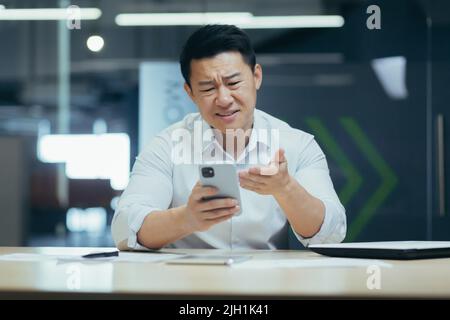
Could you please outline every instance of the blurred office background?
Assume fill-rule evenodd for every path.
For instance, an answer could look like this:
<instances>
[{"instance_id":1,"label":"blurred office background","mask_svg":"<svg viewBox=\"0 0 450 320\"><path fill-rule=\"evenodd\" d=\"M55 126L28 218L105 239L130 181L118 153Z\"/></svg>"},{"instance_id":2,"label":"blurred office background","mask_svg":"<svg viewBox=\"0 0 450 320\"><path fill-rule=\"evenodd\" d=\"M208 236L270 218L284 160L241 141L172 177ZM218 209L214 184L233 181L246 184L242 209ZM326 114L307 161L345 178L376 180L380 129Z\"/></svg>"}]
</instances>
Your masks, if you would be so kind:
<instances>
[{"instance_id":1,"label":"blurred office background","mask_svg":"<svg viewBox=\"0 0 450 320\"><path fill-rule=\"evenodd\" d=\"M140 16L126 14L189 13L236 13L225 17L229 23L242 24L253 41L258 61L264 68L264 81L258 97L258 107L286 121L292 126L314 134L326 155L335 187L347 211L348 223L347 241L414 240L450 240L450 131L448 127L450 116L450 2L443 0L169 0L111 0L0 0L0 245L67 246L113 246L109 227L117 200L125 186L135 157L146 140L165 126L180 119L195 107L184 96L177 60L183 43L198 26L182 24L186 16L172 17ZM41 8L62 8L62 12L28 10ZM293 249L298 247L294 240L290 242Z\"/></svg>"}]
</instances>

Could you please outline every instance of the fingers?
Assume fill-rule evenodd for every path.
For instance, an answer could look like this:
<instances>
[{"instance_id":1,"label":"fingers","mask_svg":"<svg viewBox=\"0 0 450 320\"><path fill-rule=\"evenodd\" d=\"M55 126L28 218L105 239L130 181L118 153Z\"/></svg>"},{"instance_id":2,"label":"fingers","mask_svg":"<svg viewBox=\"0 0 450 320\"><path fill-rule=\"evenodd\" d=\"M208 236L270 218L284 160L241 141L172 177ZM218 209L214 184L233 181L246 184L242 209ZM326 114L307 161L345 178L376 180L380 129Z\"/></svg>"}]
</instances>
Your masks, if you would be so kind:
<instances>
[{"instance_id":1,"label":"fingers","mask_svg":"<svg viewBox=\"0 0 450 320\"><path fill-rule=\"evenodd\" d=\"M283 149L279 149L275 154L273 159L268 166L261 167L258 173L261 175L266 176L272 176L278 174L280 167L284 165L288 162L287 161L285 157L285 152Z\"/></svg>"},{"instance_id":2,"label":"fingers","mask_svg":"<svg viewBox=\"0 0 450 320\"><path fill-rule=\"evenodd\" d=\"M262 187L263 187L261 183L256 182L249 179L241 179L240 182L240 186L246 189L248 189L254 191L260 191Z\"/></svg>"},{"instance_id":3,"label":"fingers","mask_svg":"<svg viewBox=\"0 0 450 320\"><path fill-rule=\"evenodd\" d=\"M240 208L239 206L235 206L235 207L228 209L221 209L212 211L204 212L205 221L206 220L215 220L220 219L226 217L230 217L234 215L235 213L239 212Z\"/></svg>"},{"instance_id":4,"label":"fingers","mask_svg":"<svg viewBox=\"0 0 450 320\"><path fill-rule=\"evenodd\" d=\"M264 176L272 176L276 175L279 171L279 163L271 162L268 166L262 167L260 171L260 174Z\"/></svg>"},{"instance_id":5,"label":"fingers","mask_svg":"<svg viewBox=\"0 0 450 320\"><path fill-rule=\"evenodd\" d=\"M248 173L250 174L257 175L261 175L261 169L263 168L259 167L251 167L250 169L249 167Z\"/></svg>"},{"instance_id":6,"label":"fingers","mask_svg":"<svg viewBox=\"0 0 450 320\"><path fill-rule=\"evenodd\" d=\"M287 161L285 157L285 152L283 149L279 149L275 154L273 160L267 166L255 167L249 168L248 171L243 171L239 172L239 177L242 178L249 179L253 181L258 182L262 184L266 184L269 182L268 178L278 174L280 170L282 171L287 169Z\"/></svg>"},{"instance_id":7,"label":"fingers","mask_svg":"<svg viewBox=\"0 0 450 320\"><path fill-rule=\"evenodd\" d=\"M211 196L216 195L218 191L217 188L209 186L203 186L199 181L194 187L192 193L192 195L193 199L197 201L202 200L202 198L208 197Z\"/></svg>"},{"instance_id":8,"label":"fingers","mask_svg":"<svg viewBox=\"0 0 450 320\"><path fill-rule=\"evenodd\" d=\"M248 172L244 171L239 172L239 176L240 180L248 181L246 180L248 180L265 185L268 181L268 177L260 174L261 170L261 168L254 167L249 169Z\"/></svg>"},{"instance_id":9,"label":"fingers","mask_svg":"<svg viewBox=\"0 0 450 320\"><path fill-rule=\"evenodd\" d=\"M284 149L280 149L282 148L278 149L274 156L273 162L278 163L286 162L285 153Z\"/></svg>"},{"instance_id":10,"label":"fingers","mask_svg":"<svg viewBox=\"0 0 450 320\"><path fill-rule=\"evenodd\" d=\"M208 211L220 209L234 208L238 204L237 200L230 198L225 198L223 199L217 199L204 201L200 203L199 202L198 209L200 211Z\"/></svg>"},{"instance_id":11,"label":"fingers","mask_svg":"<svg viewBox=\"0 0 450 320\"><path fill-rule=\"evenodd\" d=\"M272 176L278 174L279 170L280 170L280 166L285 165L287 161L285 157L285 152L283 149L279 149L275 154L273 159L268 166L263 167L259 169L259 174L265 176Z\"/></svg>"},{"instance_id":12,"label":"fingers","mask_svg":"<svg viewBox=\"0 0 450 320\"><path fill-rule=\"evenodd\" d=\"M219 191L214 187L204 186L198 181L193 188L187 204L185 212L190 222L196 231L203 231L208 230L211 226L231 218L235 214L241 210L236 199L228 198L205 200L203 198L216 195Z\"/></svg>"},{"instance_id":13,"label":"fingers","mask_svg":"<svg viewBox=\"0 0 450 320\"><path fill-rule=\"evenodd\" d=\"M209 228L210 227L214 225L230 219L232 218L234 214L229 214L231 215L226 215L222 217L216 219L205 221L209 224Z\"/></svg>"}]
</instances>

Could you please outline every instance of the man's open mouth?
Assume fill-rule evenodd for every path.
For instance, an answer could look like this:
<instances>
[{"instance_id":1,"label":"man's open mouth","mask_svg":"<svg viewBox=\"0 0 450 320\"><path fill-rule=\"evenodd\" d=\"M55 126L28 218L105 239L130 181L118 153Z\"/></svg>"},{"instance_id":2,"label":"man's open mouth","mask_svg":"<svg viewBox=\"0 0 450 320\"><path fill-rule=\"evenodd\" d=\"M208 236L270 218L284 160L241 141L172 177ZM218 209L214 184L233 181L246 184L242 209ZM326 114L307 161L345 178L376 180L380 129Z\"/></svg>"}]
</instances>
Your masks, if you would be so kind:
<instances>
[{"instance_id":1,"label":"man's open mouth","mask_svg":"<svg viewBox=\"0 0 450 320\"><path fill-rule=\"evenodd\" d=\"M240 111L238 110L233 110L235 111L231 111L226 113L216 113L217 116L222 117L228 117Z\"/></svg>"}]
</instances>

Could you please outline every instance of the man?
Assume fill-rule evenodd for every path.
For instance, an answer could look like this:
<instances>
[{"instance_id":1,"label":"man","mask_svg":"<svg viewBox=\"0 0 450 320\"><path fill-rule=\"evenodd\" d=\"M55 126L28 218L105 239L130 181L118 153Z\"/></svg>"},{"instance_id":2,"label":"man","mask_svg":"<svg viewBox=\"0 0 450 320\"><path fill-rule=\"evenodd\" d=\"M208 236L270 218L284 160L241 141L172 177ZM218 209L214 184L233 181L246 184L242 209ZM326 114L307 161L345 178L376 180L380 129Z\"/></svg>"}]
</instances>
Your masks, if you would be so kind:
<instances>
[{"instance_id":1,"label":"man","mask_svg":"<svg viewBox=\"0 0 450 320\"><path fill-rule=\"evenodd\" d=\"M155 249L166 247L189 248L217 248L280 249L287 247L289 225L298 239L305 246L316 243L333 243L343 241L346 231L346 220L345 211L334 190L325 157L312 135L292 128L287 124L255 108L257 94L262 82L262 67L256 63L255 55L247 35L237 27L226 25L208 25L197 30L187 41L180 58L181 69L185 82L184 89L199 109L199 113L187 115L183 120L164 130L148 144L136 160L128 186L122 195L112 223L113 238L118 248L124 250L145 247ZM219 199L206 201L202 199L218 192L212 188L203 186L198 182L198 163L178 163L174 149L179 141L177 132L182 131L194 135L199 123L203 137L201 144L193 147L195 155L199 153L203 163L218 158L234 162L238 170L243 210L240 215L233 217L240 209L235 199ZM262 130L275 133L276 145L256 133ZM248 159L258 159L258 163L249 163ZM199 140L194 137L188 144Z\"/></svg>"}]
</instances>

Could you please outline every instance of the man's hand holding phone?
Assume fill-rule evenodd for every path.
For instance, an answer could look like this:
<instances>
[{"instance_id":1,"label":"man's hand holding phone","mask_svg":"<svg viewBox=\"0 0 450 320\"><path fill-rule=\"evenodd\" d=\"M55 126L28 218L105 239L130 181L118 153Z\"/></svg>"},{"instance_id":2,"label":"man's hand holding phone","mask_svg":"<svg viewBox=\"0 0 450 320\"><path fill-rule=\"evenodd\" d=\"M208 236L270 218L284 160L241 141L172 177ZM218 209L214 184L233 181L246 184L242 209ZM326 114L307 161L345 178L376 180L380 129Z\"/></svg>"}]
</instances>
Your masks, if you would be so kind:
<instances>
[{"instance_id":1,"label":"man's hand holding phone","mask_svg":"<svg viewBox=\"0 0 450 320\"><path fill-rule=\"evenodd\" d=\"M194 186L185 208L185 217L187 220L187 225L193 232L200 231L206 231L214 225L229 219L235 214L240 211L238 201L232 198L225 198L206 200L203 199L216 195L218 192L218 188L207 186L203 186L200 181Z\"/></svg>"}]
</instances>

